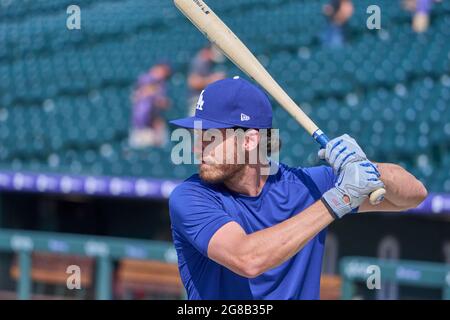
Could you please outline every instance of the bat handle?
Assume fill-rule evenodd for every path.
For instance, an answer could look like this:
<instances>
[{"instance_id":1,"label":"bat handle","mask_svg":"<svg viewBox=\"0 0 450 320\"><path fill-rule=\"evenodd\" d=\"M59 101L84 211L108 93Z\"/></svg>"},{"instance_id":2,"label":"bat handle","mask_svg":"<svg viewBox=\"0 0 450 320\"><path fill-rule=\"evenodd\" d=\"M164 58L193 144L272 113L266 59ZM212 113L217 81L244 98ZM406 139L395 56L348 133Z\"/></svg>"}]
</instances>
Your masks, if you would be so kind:
<instances>
[{"instance_id":1,"label":"bat handle","mask_svg":"<svg viewBox=\"0 0 450 320\"><path fill-rule=\"evenodd\" d=\"M384 200L384 196L386 192L387 191L383 188L379 188L371 193L369 197L370 202L372 205L376 205L380 203ZM321 147L321 148L325 148L328 142L329 142L329 138L319 129L317 129L313 134L312 136Z\"/></svg>"},{"instance_id":2,"label":"bat handle","mask_svg":"<svg viewBox=\"0 0 450 320\"><path fill-rule=\"evenodd\" d=\"M320 144L321 148L326 148L327 143L329 142L329 138L324 134L322 130L318 129L313 133L312 137L316 140L316 142Z\"/></svg>"}]
</instances>

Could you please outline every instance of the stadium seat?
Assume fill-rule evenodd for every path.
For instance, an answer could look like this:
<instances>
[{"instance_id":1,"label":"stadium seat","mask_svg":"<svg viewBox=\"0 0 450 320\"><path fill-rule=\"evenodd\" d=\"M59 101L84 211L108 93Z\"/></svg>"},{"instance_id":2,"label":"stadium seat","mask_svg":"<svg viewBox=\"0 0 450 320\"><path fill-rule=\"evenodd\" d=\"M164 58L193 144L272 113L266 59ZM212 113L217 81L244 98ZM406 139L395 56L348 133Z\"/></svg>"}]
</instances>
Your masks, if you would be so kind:
<instances>
[{"instance_id":1,"label":"stadium seat","mask_svg":"<svg viewBox=\"0 0 450 320\"><path fill-rule=\"evenodd\" d=\"M35 252L32 256L32 262L31 279L33 283L36 283L37 292L34 292L32 298L37 299L61 299L88 298L87 294L89 290L93 285L94 271L94 258L90 257L69 256L47 253L41 253ZM78 292L78 296L71 295L51 296L45 295L45 286L62 286L66 289L68 275L66 272L69 265L78 265L82 271L81 274L80 283L82 290L74 290ZM10 276L17 281L20 276L20 270L18 264L17 255L10 268ZM69 290L59 290L63 293L67 293Z\"/></svg>"},{"instance_id":2,"label":"stadium seat","mask_svg":"<svg viewBox=\"0 0 450 320\"><path fill-rule=\"evenodd\" d=\"M179 274L177 264L164 263L159 261L137 260L125 259L120 261L117 272L116 277L115 293L118 298L127 299L151 298L156 299L165 299L163 298L179 299L184 296L184 289Z\"/></svg>"}]
</instances>

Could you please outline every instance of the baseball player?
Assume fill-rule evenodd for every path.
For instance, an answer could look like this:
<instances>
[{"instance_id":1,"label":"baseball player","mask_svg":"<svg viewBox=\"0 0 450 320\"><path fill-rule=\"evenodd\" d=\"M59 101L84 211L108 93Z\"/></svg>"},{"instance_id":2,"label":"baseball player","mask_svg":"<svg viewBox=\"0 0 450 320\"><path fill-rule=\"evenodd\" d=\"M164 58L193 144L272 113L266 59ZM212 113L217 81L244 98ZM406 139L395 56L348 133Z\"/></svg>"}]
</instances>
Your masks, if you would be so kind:
<instances>
[{"instance_id":1,"label":"baseball player","mask_svg":"<svg viewBox=\"0 0 450 320\"><path fill-rule=\"evenodd\" d=\"M268 164L260 159L256 164L220 162L219 154L231 155L238 151L249 152L261 142L260 130L272 128L272 109L268 98L261 89L241 78L219 80L209 85L200 96L195 116L172 121L175 125L186 128L194 128L194 120L202 123L202 135L209 129L217 129L224 133L227 128L246 128L245 139L227 143L233 136L225 139L213 148L207 148L209 141L195 146L196 150L202 152L199 173L193 175L175 188L169 199L169 205L174 243L178 257L179 271L189 299L318 299L319 295L322 260L327 226L348 214L378 211L399 211L414 207L423 201L427 194L426 189L414 176L395 164L380 163L376 164L368 160L360 146L347 134L332 140L319 153L319 157L327 161L330 166L302 167L291 167L278 162L276 174L262 175L262 169ZM386 190L385 200L377 205L371 205L367 198L370 193L383 186Z\"/></svg>"}]
</instances>

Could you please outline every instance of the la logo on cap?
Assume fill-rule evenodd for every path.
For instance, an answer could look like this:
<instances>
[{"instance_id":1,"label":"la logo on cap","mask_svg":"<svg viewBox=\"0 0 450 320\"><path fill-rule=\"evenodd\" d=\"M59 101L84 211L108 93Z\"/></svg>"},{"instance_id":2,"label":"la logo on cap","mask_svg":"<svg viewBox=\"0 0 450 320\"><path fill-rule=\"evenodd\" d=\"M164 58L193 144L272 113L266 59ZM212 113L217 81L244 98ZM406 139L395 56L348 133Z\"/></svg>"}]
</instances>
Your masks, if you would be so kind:
<instances>
[{"instance_id":1,"label":"la logo on cap","mask_svg":"<svg viewBox=\"0 0 450 320\"><path fill-rule=\"evenodd\" d=\"M204 103L203 96L205 90L203 90L200 94L196 107L197 110L199 110L203 111L203 107Z\"/></svg>"}]
</instances>

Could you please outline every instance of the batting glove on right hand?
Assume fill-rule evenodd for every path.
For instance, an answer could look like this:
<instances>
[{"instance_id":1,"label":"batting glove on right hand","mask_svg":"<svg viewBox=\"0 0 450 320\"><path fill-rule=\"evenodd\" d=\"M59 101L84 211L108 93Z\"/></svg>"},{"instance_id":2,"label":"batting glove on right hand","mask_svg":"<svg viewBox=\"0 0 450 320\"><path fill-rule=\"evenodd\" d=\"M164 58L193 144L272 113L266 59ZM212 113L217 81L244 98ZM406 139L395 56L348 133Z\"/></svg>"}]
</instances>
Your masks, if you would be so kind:
<instances>
[{"instance_id":1,"label":"batting glove on right hand","mask_svg":"<svg viewBox=\"0 0 450 320\"><path fill-rule=\"evenodd\" d=\"M351 162L344 167L338 177L335 187L329 190L322 195L322 200L330 212L332 214L337 218L341 218L360 206L367 197L374 191L384 187L384 183L379 179L380 175L377 170L374 170L375 165L367 160L363 161Z\"/></svg>"},{"instance_id":2,"label":"batting glove on right hand","mask_svg":"<svg viewBox=\"0 0 450 320\"><path fill-rule=\"evenodd\" d=\"M367 160L367 156L361 148L354 139L347 134L343 135L329 141L327 144L325 149L320 149L318 153L319 158L328 162L336 175L339 175L342 169L349 163L357 161L362 161Z\"/></svg>"}]
</instances>

